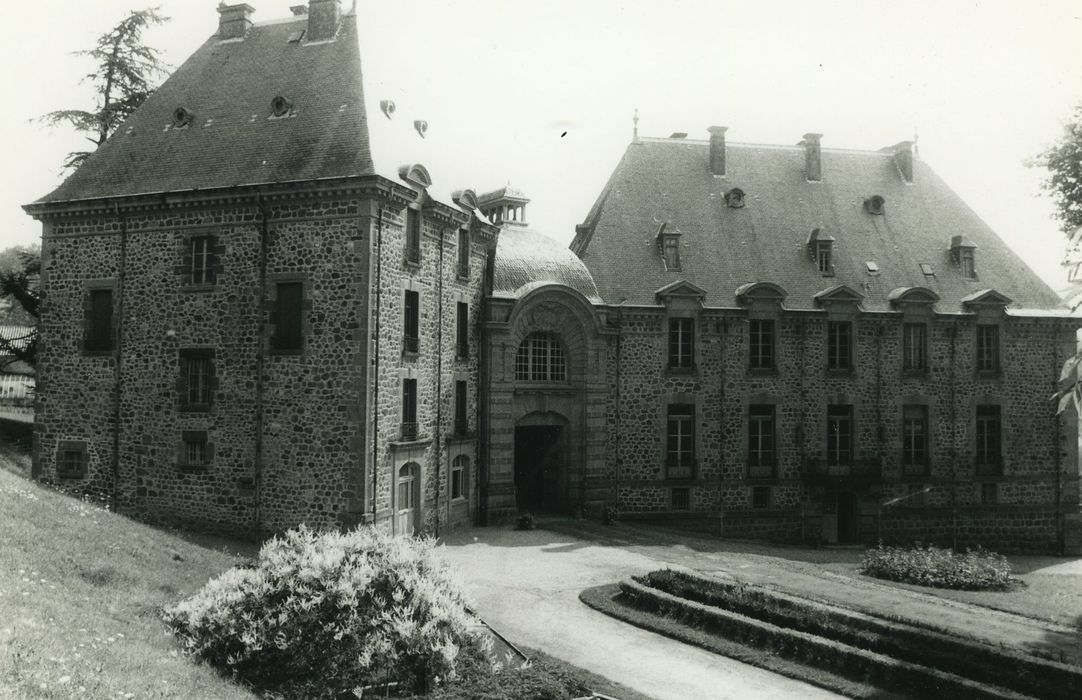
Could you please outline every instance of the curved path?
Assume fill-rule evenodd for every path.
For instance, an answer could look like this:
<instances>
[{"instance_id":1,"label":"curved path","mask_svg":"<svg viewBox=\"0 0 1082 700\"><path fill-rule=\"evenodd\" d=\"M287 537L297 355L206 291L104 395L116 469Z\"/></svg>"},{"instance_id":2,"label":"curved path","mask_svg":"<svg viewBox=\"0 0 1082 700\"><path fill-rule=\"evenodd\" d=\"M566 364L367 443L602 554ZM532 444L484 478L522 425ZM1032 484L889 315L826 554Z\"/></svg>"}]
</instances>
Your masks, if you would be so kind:
<instances>
[{"instance_id":1,"label":"curved path","mask_svg":"<svg viewBox=\"0 0 1082 700\"><path fill-rule=\"evenodd\" d=\"M591 609L577 599L583 588L617 581L629 575L643 573L659 567L657 561L645 555L544 530L521 532L498 528L477 528L452 534L445 540L444 555L457 568L480 615L514 643L536 648L660 700L776 698L831 698L839 696L814 686L788 678L625 624Z\"/></svg>"}]
</instances>

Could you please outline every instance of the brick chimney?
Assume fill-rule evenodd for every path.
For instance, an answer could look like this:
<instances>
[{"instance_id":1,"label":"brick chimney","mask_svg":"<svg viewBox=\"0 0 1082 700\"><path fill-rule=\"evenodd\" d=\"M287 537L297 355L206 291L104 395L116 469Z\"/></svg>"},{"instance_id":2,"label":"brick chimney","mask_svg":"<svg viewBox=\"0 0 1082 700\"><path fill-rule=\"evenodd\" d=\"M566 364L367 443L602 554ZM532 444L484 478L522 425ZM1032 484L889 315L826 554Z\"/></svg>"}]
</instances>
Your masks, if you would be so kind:
<instances>
[{"instance_id":1,"label":"brick chimney","mask_svg":"<svg viewBox=\"0 0 1082 700\"><path fill-rule=\"evenodd\" d=\"M914 154L913 151L914 141L903 141L893 146L894 154L894 161L904 181L911 184L914 180L913 167Z\"/></svg>"},{"instance_id":2,"label":"brick chimney","mask_svg":"<svg viewBox=\"0 0 1082 700\"><path fill-rule=\"evenodd\" d=\"M252 25L251 16L255 10L252 6L242 3L227 6L224 2L219 4L218 9L220 20L218 36L221 40L243 38L248 29Z\"/></svg>"},{"instance_id":3,"label":"brick chimney","mask_svg":"<svg viewBox=\"0 0 1082 700\"><path fill-rule=\"evenodd\" d=\"M320 41L334 39L337 33L341 15L340 0L309 0L308 15L308 27L305 37L308 42Z\"/></svg>"},{"instance_id":4,"label":"brick chimney","mask_svg":"<svg viewBox=\"0 0 1082 700\"><path fill-rule=\"evenodd\" d=\"M821 157L821 150L820 141L823 134L815 133L806 133L801 143L805 149L805 171L806 179L810 182L818 182L822 180Z\"/></svg>"},{"instance_id":5,"label":"brick chimney","mask_svg":"<svg viewBox=\"0 0 1082 700\"><path fill-rule=\"evenodd\" d=\"M726 172L726 148L725 135L728 127L720 126L712 126L708 128L710 135L710 143L709 162L710 172L716 176L725 176Z\"/></svg>"}]
</instances>

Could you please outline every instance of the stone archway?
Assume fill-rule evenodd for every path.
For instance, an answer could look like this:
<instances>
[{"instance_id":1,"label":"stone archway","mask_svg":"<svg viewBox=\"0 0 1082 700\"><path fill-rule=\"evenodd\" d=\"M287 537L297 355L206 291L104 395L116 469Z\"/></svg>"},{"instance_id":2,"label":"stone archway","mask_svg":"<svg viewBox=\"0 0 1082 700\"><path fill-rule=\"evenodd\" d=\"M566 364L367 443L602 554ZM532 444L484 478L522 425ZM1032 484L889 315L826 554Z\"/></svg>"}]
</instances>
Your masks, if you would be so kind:
<instances>
[{"instance_id":1,"label":"stone archway","mask_svg":"<svg viewBox=\"0 0 1082 700\"><path fill-rule=\"evenodd\" d=\"M569 433L569 421L559 413L549 411L529 413L516 423L514 435L514 478L517 509L521 511L540 512L564 512L568 505L568 447L574 438Z\"/></svg>"}]
</instances>

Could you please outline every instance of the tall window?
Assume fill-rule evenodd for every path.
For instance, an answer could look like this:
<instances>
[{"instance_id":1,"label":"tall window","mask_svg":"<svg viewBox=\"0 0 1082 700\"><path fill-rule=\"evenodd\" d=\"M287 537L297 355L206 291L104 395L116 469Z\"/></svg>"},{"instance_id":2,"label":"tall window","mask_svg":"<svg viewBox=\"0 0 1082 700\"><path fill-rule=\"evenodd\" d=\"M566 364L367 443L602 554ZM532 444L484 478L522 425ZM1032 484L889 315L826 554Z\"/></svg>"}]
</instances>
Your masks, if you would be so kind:
<instances>
[{"instance_id":1,"label":"tall window","mask_svg":"<svg viewBox=\"0 0 1082 700\"><path fill-rule=\"evenodd\" d=\"M662 249L666 271L681 271L679 244L679 236L663 236Z\"/></svg>"},{"instance_id":2,"label":"tall window","mask_svg":"<svg viewBox=\"0 0 1082 700\"><path fill-rule=\"evenodd\" d=\"M406 213L406 224L405 257L408 262L415 263L419 263L421 254L421 229L422 225L420 211L411 208L407 208Z\"/></svg>"},{"instance_id":3,"label":"tall window","mask_svg":"<svg viewBox=\"0 0 1082 700\"><path fill-rule=\"evenodd\" d=\"M828 466L852 466L853 460L853 438L854 434L853 417L853 410L851 405L829 405L827 411L827 444L826 457Z\"/></svg>"},{"instance_id":4,"label":"tall window","mask_svg":"<svg viewBox=\"0 0 1082 700\"><path fill-rule=\"evenodd\" d=\"M467 359L469 355L469 305L465 302L458 302L456 306L456 357L460 359Z\"/></svg>"},{"instance_id":5,"label":"tall window","mask_svg":"<svg viewBox=\"0 0 1082 700\"><path fill-rule=\"evenodd\" d=\"M903 473L907 475L922 475L927 472L929 451L928 418L926 405L905 405L903 409L902 438L902 459Z\"/></svg>"},{"instance_id":6,"label":"tall window","mask_svg":"<svg viewBox=\"0 0 1082 700\"><path fill-rule=\"evenodd\" d=\"M272 349L280 351L300 351L303 346L303 282L283 282L276 285L276 297L274 315L274 330L272 338Z\"/></svg>"},{"instance_id":7,"label":"tall window","mask_svg":"<svg viewBox=\"0 0 1082 700\"><path fill-rule=\"evenodd\" d=\"M975 252L973 248L964 247L959 249L959 262L963 276L970 278L976 278L975 263Z\"/></svg>"},{"instance_id":8,"label":"tall window","mask_svg":"<svg viewBox=\"0 0 1082 700\"><path fill-rule=\"evenodd\" d=\"M180 404L187 410L197 411L210 409L213 398L213 389L212 384L214 372L212 351L203 349L179 350L180 379L178 384Z\"/></svg>"},{"instance_id":9,"label":"tall window","mask_svg":"<svg viewBox=\"0 0 1082 700\"><path fill-rule=\"evenodd\" d=\"M451 499L463 499L468 497L468 474L470 458L465 455L457 455L452 462L451 475Z\"/></svg>"},{"instance_id":10,"label":"tall window","mask_svg":"<svg viewBox=\"0 0 1082 700\"><path fill-rule=\"evenodd\" d=\"M694 319L688 318L674 318L669 320L668 365L670 369L692 369L694 361Z\"/></svg>"},{"instance_id":11,"label":"tall window","mask_svg":"<svg viewBox=\"0 0 1082 700\"><path fill-rule=\"evenodd\" d=\"M749 368L754 369L772 369L774 365L774 320L751 319L749 323Z\"/></svg>"},{"instance_id":12,"label":"tall window","mask_svg":"<svg viewBox=\"0 0 1082 700\"><path fill-rule=\"evenodd\" d=\"M998 326L979 324L976 328L976 347L975 351L976 371L983 373L994 373L999 371L999 351Z\"/></svg>"},{"instance_id":13,"label":"tall window","mask_svg":"<svg viewBox=\"0 0 1082 700\"><path fill-rule=\"evenodd\" d=\"M195 236L190 239L190 266L189 271L191 284L213 284L215 280L215 256L213 250L215 240L213 236Z\"/></svg>"},{"instance_id":14,"label":"tall window","mask_svg":"<svg viewBox=\"0 0 1082 700\"><path fill-rule=\"evenodd\" d=\"M832 249L831 243L824 241L819 241L816 245L816 256L817 268L820 273L828 276L833 274L833 269L831 257Z\"/></svg>"},{"instance_id":15,"label":"tall window","mask_svg":"<svg viewBox=\"0 0 1082 700\"><path fill-rule=\"evenodd\" d=\"M976 417L975 436L976 442L975 463L977 474L999 474L1001 469L1001 432L1000 407L996 405L982 405L976 407Z\"/></svg>"},{"instance_id":16,"label":"tall window","mask_svg":"<svg viewBox=\"0 0 1082 700\"><path fill-rule=\"evenodd\" d=\"M403 328L403 353L417 353L419 349L419 329L420 311L419 292L414 290L405 290L404 295Z\"/></svg>"},{"instance_id":17,"label":"tall window","mask_svg":"<svg viewBox=\"0 0 1082 700\"><path fill-rule=\"evenodd\" d=\"M828 326L827 367L832 370L852 370L852 323L847 321L829 321Z\"/></svg>"},{"instance_id":18,"label":"tall window","mask_svg":"<svg viewBox=\"0 0 1082 700\"><path fill-rule=\"evenodd\" d=\"M466 435L468 432L468 385L466 381L462 380L455 381L455 435Z\"/></svg>"},{"instance_id":19,"label":"tall window","mask_svg":"<svg viewBox=\"0 0 1082 700\"><path fill-rule=\"evenodd\" d=\"M749 407L748 432L748 463L749 477L773 477L776 460L775 455L775 408L771 405L753 405Z\"/></svg>"},{"instance_id":20,"label":"tall window","mask_svg":"<svg viewBox=\"0 0 1082 700\"><path fill-rule=\"evenodd\" d=\"M668 478L692 478L695 459L695 440L694 436L695 408L694 404L672 404L668 406L667 425L666 464Z\"/></svg>"},{"instance_id":21,"label":"tall window","mask_svg":"<svg viewBox=\"0 0 1082 700\"><path fill-rule=\"evenodd\" d=\"M418 434L417 411L417 379L405 378L402 382L402 420L400 428L401 438L405 440L413 440L417 438Z\"/></svg>"},{"instance_id":22,"label":"tall window","mask_svg":"<svg viewBox=\"0 0 1082 700\"><path fill-rule=\"evenodd\" d=\"M89 298L86 310L84 349L90 352L104 352L113 350L113 289L92 289L89 293Z\"/></svg>"},{"instance_id":23,"label":"tall window","mask_svg":"<svg viewBox=\"0 0 1082 700\"><path fill-rule=\"evenodd\" d=\"M904 323L902 331L903 339L903 370L909 372L924 372L927 368L927 323Z\"/></svg>"},{"instance_id":24,"label":"tall window","mask_svg":"<svg viewBox=\"0 0 1082 700\"><path fill-rule=\"evenodd\" d=\"M526 337L519 347L516 357L516 380L541 382L554 381L566 381L566 362L562 346L553 335L545 333L533 333Z\"/></svg>"},{"instance_id":25,"label":"tall window","mask_svg":"<svg viewBox=\"0 0 1082 700\"><path fill-rule=\"evenodd\" d=\"M470 235L468 229L459 229L458 234L457 257L457 262L456 271L458 276L462 278L468 278L470 273Z\"/></svg>"}]
</instances>

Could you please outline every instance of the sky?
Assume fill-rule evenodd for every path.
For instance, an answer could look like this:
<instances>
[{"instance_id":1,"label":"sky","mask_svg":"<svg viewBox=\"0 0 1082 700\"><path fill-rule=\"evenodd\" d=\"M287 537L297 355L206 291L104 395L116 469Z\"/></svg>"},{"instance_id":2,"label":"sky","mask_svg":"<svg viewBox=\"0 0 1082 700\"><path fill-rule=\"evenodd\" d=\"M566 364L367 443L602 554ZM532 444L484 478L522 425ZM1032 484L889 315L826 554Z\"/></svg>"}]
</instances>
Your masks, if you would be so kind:
<instances>
[{"instance_id":1,"label":"sky","mask_svg":"<svg viewBox=\"0 0 1082 700\"><path fill-rule=\"evenodd\" d=\"M1052 205L1039 191L1040 171L1024 164L1060 135L1072 105L1082 101L1082 4L1075 0L1005 1L919 0L744 0L541 0L425 0L419 4L389 0L357 0L365 89L385 91L403 114L427 120L433 152L426 165L441 190L472 188L480 193L510 183L531 197L526 217L532 227L568 243L631 140L634 110L638 109L640 135L663 137L678 131L706 140L708 125L727 125L729 141L795 145L806 132L823 132L823 147L876 149L918 136L919 155L1055 289L1063 286L1064 237L1051 217ZM149 6L134 0L39 0L8 5L9 40L0 46L1 86L9 101L0 118L7 141L7 165L0 173L0 248L37 241L41 227L19 207L46 194L61 182L63 156L87 143L64 127L50 129L34 119L54 109L89 107L94 101L90 87L78 81L92 66L70 52L89 47L130 10ZM146 38L175 68L217 29L217 0L160 0L160 8L172 21L149 31ZM256 22L290 16L289 6L305 0L250 0Z\"/></svg>"}]
</instances>

